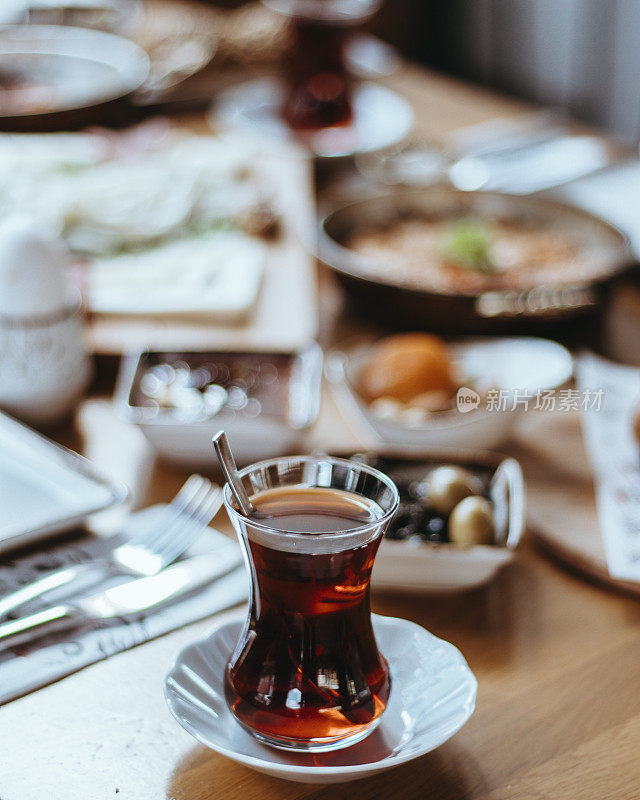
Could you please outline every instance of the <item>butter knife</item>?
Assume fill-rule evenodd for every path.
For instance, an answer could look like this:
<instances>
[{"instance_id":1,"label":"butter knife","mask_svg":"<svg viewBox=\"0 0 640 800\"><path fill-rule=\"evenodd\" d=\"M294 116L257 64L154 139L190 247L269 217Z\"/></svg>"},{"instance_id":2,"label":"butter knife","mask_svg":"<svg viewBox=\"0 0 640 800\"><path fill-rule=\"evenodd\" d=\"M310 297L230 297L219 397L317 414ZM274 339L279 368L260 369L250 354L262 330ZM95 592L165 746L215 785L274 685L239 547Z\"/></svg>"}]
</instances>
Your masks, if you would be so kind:
<instances>
[{"instance_id":1,"label":"butter knife","mask_svg":"<svg viewBox=\"0 0 640 800\"><path fill-rule=\"evenodd\" d=\"M107 589L0 625L0 651L31 641L42 635L74 628L86 622L133 617L143 612L177 599L225 575L241 563L242 557L239 549L230 548L224 553L217 552L189 558L165 569L157 575L131 580Z\"/></svg>"}]
</instances>

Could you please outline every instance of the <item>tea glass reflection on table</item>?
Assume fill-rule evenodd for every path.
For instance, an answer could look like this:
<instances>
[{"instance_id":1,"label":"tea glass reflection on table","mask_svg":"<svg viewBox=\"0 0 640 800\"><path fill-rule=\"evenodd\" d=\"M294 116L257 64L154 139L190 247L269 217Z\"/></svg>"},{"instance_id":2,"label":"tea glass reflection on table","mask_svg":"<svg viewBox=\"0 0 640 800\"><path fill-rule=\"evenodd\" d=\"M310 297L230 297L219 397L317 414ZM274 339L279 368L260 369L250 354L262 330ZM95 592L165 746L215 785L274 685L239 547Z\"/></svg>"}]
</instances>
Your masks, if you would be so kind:
<instances>
[{"instance_id":1,"label":"tea glass reflection on table","mask_svg":"<svg viewBox=\"0 0 640 800\"><path fill-rule=\"evenodd\" d=\"M226 699L237 721L261 741L284 749L324 751L347 746L365 737L375 727L385 709L391 689L391 678L386 660L378 651L371 623L369 585L376 552L387 525L397 508L399 495L392 481L377 470L357 462L323 456L280 458L247 467L239 474L257 512L250 518L240 514L228 485L224 491L225 505L244 550L251 576L252 590L248 618L225 675Z\"/></svg>"},{"instance_id":2,"label":"tea glass reflection on table","mask_svg":"<svg viewBox=\"0 0 640 800\"><path fill-rule=\"evenodd\" d=\"M352 122L352 98L353 82L346 61L346 49L355 32L380 8L381 0L262 0L267 6L291 18L291 44L285 65L286 96L282 110L283 119L291 129L300 133L317 131L328 127L345 126Z\"/></svg>"}]
</instances>

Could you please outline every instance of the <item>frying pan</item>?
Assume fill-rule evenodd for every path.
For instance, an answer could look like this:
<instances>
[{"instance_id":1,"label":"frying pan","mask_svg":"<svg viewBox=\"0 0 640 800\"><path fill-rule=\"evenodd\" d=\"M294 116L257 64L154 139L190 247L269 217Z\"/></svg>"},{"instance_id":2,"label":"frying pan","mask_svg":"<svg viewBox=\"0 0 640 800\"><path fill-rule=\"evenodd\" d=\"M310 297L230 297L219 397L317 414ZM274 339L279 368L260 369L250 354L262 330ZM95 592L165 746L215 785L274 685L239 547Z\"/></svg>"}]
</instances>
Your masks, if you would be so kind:
<instances>
[{"instance_id":1,"label":"frying pan","mask_svg":"<svg viewBox=\"0 0 640 800\"><path fill-rule=\"evenodd\" d=\"M333 271L359 310L379 324L400 328L426 329L443 333L468 334L541 333L597 314L612 280L633 267L635 262L627 237L606 221L576 207L539 196L520 196L487 191L463 192L446 185L436 185L417 189L402 187L332 208L321 222L318 243L318 258ZM391 268L381 277L378 263L375 273L371 270L371 259L345 246L351 233L362 227L384 227L404 217L422 217L431 219L470 217L482 219L507 220L554 227L568 231L581 248L597 256L597 268L588 279L575 279L568 268L566 281L546 285L537 283L533 274L531 285L521 290L494 289L482 292L446 292L430 288L426 279L423 287L405 285L395 280Z\"/></svg>"}]
</instances>

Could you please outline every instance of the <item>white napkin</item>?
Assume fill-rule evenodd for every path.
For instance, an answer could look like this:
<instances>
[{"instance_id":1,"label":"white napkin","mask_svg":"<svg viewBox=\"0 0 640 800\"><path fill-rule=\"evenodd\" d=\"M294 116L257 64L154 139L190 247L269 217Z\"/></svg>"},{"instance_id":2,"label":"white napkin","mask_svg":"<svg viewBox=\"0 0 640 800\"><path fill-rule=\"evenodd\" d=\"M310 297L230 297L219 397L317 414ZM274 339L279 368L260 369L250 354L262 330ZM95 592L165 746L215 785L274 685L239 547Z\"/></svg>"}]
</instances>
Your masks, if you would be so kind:
<instances>
[{"instance_id":1,"label":"white napkin","mask_svg":"<svg viewBox=\"0 0 640 800\"><path fill-rule=\"evenodd\" d=\"M96 622L74 631L49 636L30 646L25 645L0 653L0 705L62 678L98 661L245 601L248 597L249 581L245 566L240 566L203 589L177 601L149 611L141 618L134 620L113 620L107 625ZM103 556L114 546L114 540L93 536L37 551L18 559L0 561L0 594L9 593L25 583L43 576L44 570ZM239 548L237 542L207 526L189 551L189 556L223 548ZM163 505L155 505L130 515L125 528L126 537L134 535L140 526L152 524L154 517L162 513ZM47 597L31 604L28 612L43 608L56 601L56 594L50 593Z\"/></svg>"},{"instance_id":2,"label":"white napkin","mask_svg":"<svg viewBox=\"0 0 640 800\"><path fill-rule=\"evenodd\" d=\"M602 391L602 402L582 411L584 437L595 479L598 516L610 575L615 578L640 581L640 448L632 432L632 415L640 400L640 369L616 364L586 353L576 360L577 385L581 396L587 391Z\"/></svg>"}]
</instances>

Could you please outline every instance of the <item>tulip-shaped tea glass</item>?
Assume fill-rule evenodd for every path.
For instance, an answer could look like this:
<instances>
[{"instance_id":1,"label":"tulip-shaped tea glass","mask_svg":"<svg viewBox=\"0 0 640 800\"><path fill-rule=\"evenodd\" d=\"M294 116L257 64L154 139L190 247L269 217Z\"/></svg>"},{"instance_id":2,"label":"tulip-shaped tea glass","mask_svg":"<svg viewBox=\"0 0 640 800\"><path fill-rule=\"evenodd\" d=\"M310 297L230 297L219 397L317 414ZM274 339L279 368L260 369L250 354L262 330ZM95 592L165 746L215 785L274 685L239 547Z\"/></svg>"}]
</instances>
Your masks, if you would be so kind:
<instances>
[{"instance_id":1,"label":"tulip-shaped tea glass","mask_svg":"<svg viewBox=\"0 0 640 800\"><path fill-rule=\"evenodd\" d=\"M349 125L353 119L352 96L354 83L347 62L347 49L354 36L381 6L381 0L262 0L271 9L288 17L291 23L289 31L290 47L284 65L284 75L288 89L282 112L284 119L291 129L300 133L318 131L328 127Z\"/></svg>"},{"instance_id":2,"label":"tulip-shaped tea glass","mask_svg":"<svg viewBox=\"0 0 640 800\"><path fill-rule=\"evenodd\" d=\"M398 492L390 478L363 463L324 456L277 458L250 466L240 472L241 480L257 512L250 517L242 515L227 484L224 494L225 505L240 540L251 575L252 589L249 612L242 634L228 664L225 679L226 700L237 720L261 741L285 749L322 751L347 746L367 736L379 720L390 694L391 680L387 663L378 650L371 623L369 592L370 576L381 538L398 505Z\"/></svg>"}]
</instances>

